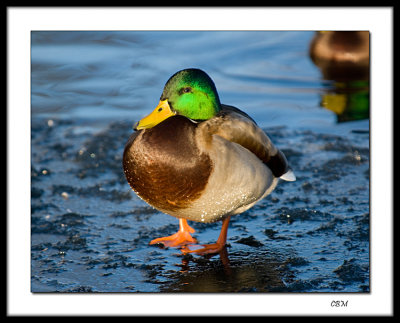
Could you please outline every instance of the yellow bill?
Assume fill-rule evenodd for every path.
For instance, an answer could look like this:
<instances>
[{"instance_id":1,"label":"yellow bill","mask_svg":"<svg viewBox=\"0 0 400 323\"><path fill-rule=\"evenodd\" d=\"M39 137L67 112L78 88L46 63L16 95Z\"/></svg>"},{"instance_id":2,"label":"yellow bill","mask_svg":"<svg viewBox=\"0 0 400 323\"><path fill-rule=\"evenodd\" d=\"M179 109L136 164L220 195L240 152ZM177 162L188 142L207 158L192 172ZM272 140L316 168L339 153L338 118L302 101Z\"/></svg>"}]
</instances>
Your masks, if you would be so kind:
<instances>
[{"instance_id":1,"label":"yellow bill","mask_svg":"<svg viewBox=\"0 0 400 323\"><path fill-rule=\"evenodd\" d=\"M164 100L159 102L159 103L152 113L142 119L136 124L135 129L136 130L140 130L153 127L160 123L166 119L176 114L176 112L172 111L168 103L168 100Z\"/></svg>"}]
</instances>

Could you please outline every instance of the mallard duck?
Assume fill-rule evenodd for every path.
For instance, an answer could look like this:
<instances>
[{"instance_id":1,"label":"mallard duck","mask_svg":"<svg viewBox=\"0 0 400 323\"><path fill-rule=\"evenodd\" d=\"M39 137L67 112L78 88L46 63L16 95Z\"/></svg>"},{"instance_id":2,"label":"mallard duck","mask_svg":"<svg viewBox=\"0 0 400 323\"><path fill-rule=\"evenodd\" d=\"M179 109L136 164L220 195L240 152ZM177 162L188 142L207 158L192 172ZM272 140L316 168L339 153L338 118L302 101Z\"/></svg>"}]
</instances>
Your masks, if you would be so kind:
<instances>
[{"instance_id":1,"label":"mallard duck","mask_svg":"<svg viewBox=\"0 0 400 323\"><path fill-rule=\"evenodd\" d=\"M321 69L325 79L334 80L364 80L369 79L369 31L320 31L316 32L310 44L310 56L315 65Z\"/></svg>"},{"instance_id":2,"label":"mallard duck","mask_svg":"<svg viewBox=\"0 0 400 323\"><path fill-rule=\"evenodd\" d=\"M169 78L162 93L159 103L152 113L140 120L134 127L136 131L130 137L123 152L123 167L126 178L131 187L138 196L156 209L179 219L179 231L171 236L154 239L149 244L162 244L166 246L183 246L185 251L200 254L211 254L220 252L226 244L228 226L231 216L244 212L273 191L280 178L291 181L296 179L284 155L258 126L254 120L244 112L232 106L221 104L217 90L211 78L203 70L191 68L179 71ZM186 245L198 242L191 234L195 231L186 220L208 223L222 220L222 228L216 243L205 245L198 249L190 250Z\"/></svg>"}]
</instances>

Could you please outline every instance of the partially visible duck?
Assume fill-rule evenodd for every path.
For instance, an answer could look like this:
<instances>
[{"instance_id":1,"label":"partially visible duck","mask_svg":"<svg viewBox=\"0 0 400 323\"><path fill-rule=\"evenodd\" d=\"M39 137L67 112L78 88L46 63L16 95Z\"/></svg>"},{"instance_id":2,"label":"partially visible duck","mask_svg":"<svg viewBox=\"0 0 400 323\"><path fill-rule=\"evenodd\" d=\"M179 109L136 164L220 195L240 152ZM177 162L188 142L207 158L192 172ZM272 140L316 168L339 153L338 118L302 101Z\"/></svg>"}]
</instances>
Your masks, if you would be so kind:
<instances>
[{"instance_id":1,"label":"partially visible duck","mask_svg":"<svg viewBox=\"0 0 400 323\"><path fill-rule=\"evenodd\" d=\"M343 79L348 80L364 80L369 79L369 50L369 37L370 35L368 31L318 31L315 35L310 44L310 56L313 61L321 70L325 79L334 80L339 81Z\"/></svg>"}]
</instances>

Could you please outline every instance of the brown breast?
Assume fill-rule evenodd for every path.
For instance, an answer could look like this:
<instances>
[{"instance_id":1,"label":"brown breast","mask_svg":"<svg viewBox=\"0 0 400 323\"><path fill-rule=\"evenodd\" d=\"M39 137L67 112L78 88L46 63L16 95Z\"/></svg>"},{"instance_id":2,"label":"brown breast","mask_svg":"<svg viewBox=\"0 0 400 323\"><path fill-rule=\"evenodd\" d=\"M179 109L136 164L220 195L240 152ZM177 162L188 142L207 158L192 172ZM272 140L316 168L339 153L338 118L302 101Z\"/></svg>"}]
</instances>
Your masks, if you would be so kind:
<instances>
[{"instance_id":1,"label":"brown breast","mask_svg":"<svg viewBox=\"0 0 400 323\"><path fill-rule=\"evenodd\" d=\"M123 167L127 180L132 188L141 198L154 207L163 211L173 212L175 210L189 207L191 203L200 196L206 185L212 170L212 163L208 155L200 152L196 145L194 136L197 125L186 118L181 116L174 116L167 119L153 128L142 130L136 133L132 134L125 147L123 158Z\"/></svg>"}]
</instances>

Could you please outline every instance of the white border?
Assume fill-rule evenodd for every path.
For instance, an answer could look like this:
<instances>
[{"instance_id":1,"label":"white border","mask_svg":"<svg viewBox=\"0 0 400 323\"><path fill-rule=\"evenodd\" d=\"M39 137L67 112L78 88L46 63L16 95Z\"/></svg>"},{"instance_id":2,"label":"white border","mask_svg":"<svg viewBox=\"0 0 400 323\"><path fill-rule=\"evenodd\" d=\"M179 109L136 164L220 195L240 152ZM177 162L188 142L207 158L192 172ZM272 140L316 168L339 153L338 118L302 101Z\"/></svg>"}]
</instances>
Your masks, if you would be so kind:
<instances>
[{"instance_id":1,"label":"white border","mask_svg":"<svg viewBox=\"0 0 400 323\"><path fill-rule=\"evenodd\" d=\"M320 8L276 8L261 7L251 8L120 8L7 7L8 97L7 113L8 138L8 163L7 266L7 314L12 315L372 315L391 315L393 307L392 238L392 105L393 92L392 39L393 11L392 7ZM30 294L30 30L371 30L372 81L371 86L371 175L372 271L372 294L284 294L247 295L181 294L76 294L70 295ZM331 300L350 300L346 308L331 307Z\"/></svg>"}]
</instances>

